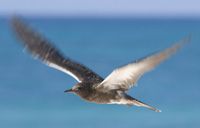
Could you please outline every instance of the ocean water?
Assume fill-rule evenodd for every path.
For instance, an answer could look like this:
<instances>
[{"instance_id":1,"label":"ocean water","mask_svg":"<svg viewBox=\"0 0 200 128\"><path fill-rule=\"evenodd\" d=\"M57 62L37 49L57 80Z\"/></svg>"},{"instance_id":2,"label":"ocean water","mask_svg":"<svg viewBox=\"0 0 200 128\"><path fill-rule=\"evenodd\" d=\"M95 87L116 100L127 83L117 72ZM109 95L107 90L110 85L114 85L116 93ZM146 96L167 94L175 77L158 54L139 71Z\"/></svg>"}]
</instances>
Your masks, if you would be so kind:
<instances>
[{"instance_id":1,"label":"ocean water","mask_svg":"<svg viewBox=\"0 0 200 128\"><path fill-rule=\"evenodd\" d=\"M27 52L23 52L23 47L19 44L10 27L9 18L1 17L0 20L0 127L5 128L101 128L167 128L171 127L182 128L200 128L200 45L200 19L111 19L51 18L24 18L25 21L51 41L67 56L89 67L105 78L113 69L139 58L143 57L151 53L168 47L182 38L190 34L192 35L192 41L183 48L175 55L160 65L154 70L144 75L139 81L136 87L132 88L128 93L132 96L144 102L161 109L162 113L157 113L141 107L128 107L120 105L100 105L83 101L78 97L72 94L65 94L63 91L73 86L76 82L73 78L63 73L48 67L37 60L34 60Z\"/></svg>"}]
</instances>

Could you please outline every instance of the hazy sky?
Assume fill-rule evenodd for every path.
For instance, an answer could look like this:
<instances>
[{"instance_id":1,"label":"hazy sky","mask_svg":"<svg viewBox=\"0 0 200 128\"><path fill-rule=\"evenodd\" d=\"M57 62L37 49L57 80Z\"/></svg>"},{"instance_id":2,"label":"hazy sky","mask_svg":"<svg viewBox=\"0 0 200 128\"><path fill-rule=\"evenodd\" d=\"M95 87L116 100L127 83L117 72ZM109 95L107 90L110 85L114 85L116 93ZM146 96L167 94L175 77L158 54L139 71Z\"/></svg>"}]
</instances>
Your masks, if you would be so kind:
<instances>
[{"instance_id":1,"label":"hazy sky","mask_svg":"<svg viewBox=\"0 0 200 128\"><path fill-rule=\"evenodd\" d=\"M0 0L0 14L11 14L15 13L19 14L44 15L64 15L79 16L83 15L102 16L183 16L181 17L190 16L196 16L200 17L200 0Z\"/></svg>"}]
</instances>

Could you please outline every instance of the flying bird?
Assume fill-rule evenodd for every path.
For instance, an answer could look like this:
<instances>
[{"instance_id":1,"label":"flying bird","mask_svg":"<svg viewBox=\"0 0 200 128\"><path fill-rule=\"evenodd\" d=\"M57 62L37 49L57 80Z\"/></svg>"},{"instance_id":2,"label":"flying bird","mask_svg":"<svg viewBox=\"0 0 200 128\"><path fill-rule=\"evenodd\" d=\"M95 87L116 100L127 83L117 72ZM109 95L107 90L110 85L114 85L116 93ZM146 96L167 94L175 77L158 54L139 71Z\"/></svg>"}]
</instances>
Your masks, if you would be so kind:
<instances>
[{"instance_id":1,"label":"flying bird","mask_svg":"<svg viewBox=\"0 0 200 128\"><path fill-rule=\"evenodd\" d=\"M58 49L51 44L53 43L50 42L40 34L31 28L18 17L14 17L11 21L11 25L17 36L32 55L38 58L50 67L54 68L68 74L74 78L78 82L72 88L64 91L65 92L70 92L75 94L79 96L83 99L90 102L94 102L100 104L119 104L131 106L133 105L138 106L145 107L152 110L156 112L161 112L160 110L136 99L132 97L126 93L130 88L132 88L143 74L155 68L156 66L176 52L179 49L186 43L190 42L190 37L187 37L181 40L170 47L133 62L126 65L113 70L110 75L108 75L105 79L87 67L67 57L64 57Z\"/></svg>"}]
</instances>

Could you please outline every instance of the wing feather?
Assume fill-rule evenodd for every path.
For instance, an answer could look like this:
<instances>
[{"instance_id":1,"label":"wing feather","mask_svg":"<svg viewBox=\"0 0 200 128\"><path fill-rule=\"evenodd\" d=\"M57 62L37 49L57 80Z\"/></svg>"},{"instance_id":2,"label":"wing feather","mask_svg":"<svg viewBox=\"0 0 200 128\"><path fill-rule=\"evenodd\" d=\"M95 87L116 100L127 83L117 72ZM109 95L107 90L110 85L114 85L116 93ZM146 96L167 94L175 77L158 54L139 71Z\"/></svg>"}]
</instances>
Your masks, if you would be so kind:
<instances>
[{"instance_id":1,"label":"wing feather","mask_svg":"<svg viewBox=\"0 0 200 128\"><path fill-rule=\"evenodd\" d=\"M70 75L74 78L79 82L81 82L87 79L93 80L94 79L102 79L101 77L85 66L70 59L71 58L66 58L48 41L44 38L38 33L22 22L22 20L17 17L14 17L12 20L12 26L17 35L22 41L23 44L33 56L35 56L40 59L46 64L49 66L61 71Z\"/></svg>"},{"instance_id":2,"label":"wing feather","mask_svg":"<svg viewBox=\"0 0 200 128\"><path fill-rule=\"evenodd\" d=\"M173 54L186 43L187 43L190 41L190 37L187 37L183 39L169 48L166 49L162 51L146 57L144 58L129 64L114 70L111 74L106 77L102 83L98 86L96 87L106 90L113 90L118 89L123 90L127 90L134 86L138 79L145 73L153 69L154 68L163 61Z\"/></svg>"}]
</instances>

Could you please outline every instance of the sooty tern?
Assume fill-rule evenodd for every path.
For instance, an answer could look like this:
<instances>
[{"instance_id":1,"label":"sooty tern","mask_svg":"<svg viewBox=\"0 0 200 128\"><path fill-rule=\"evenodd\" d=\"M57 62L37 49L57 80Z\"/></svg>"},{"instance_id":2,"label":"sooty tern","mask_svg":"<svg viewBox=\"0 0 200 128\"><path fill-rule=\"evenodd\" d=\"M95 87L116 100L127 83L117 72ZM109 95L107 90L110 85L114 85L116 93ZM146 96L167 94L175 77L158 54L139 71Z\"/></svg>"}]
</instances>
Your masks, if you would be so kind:
<instances>
[{"instance_id":1,"label":"sooty tern","mask_svg":"<svg viewBox=\"0 0 200 128\"><path fill-rule=\"evenodd\" d=\"M61 71L70 75L79 82L70 89L64 92L71 92L76 94L82 98L88 101L97 103L102 104L121 104L130 106L134 105L148 108L157 112L161 111L157 109L134 98L128 95L126 92L135 85L139 78L145 73L151 70L156 66L173 54L185 43L189 42L190 38L188 37L181 40L170 47L165 49L161 51L150 55L144 58L138 60L116 69L109 75L105 79L100 76L85 66L67 57L65 57L47 40L27 25L18 17L14 17L11 22L12 23L12 27L16 34L19 39L21 39L22 43L28 50L32 55L37 57L43 61L46 64L51 67Z\"/></svg>"}]
</instances>

